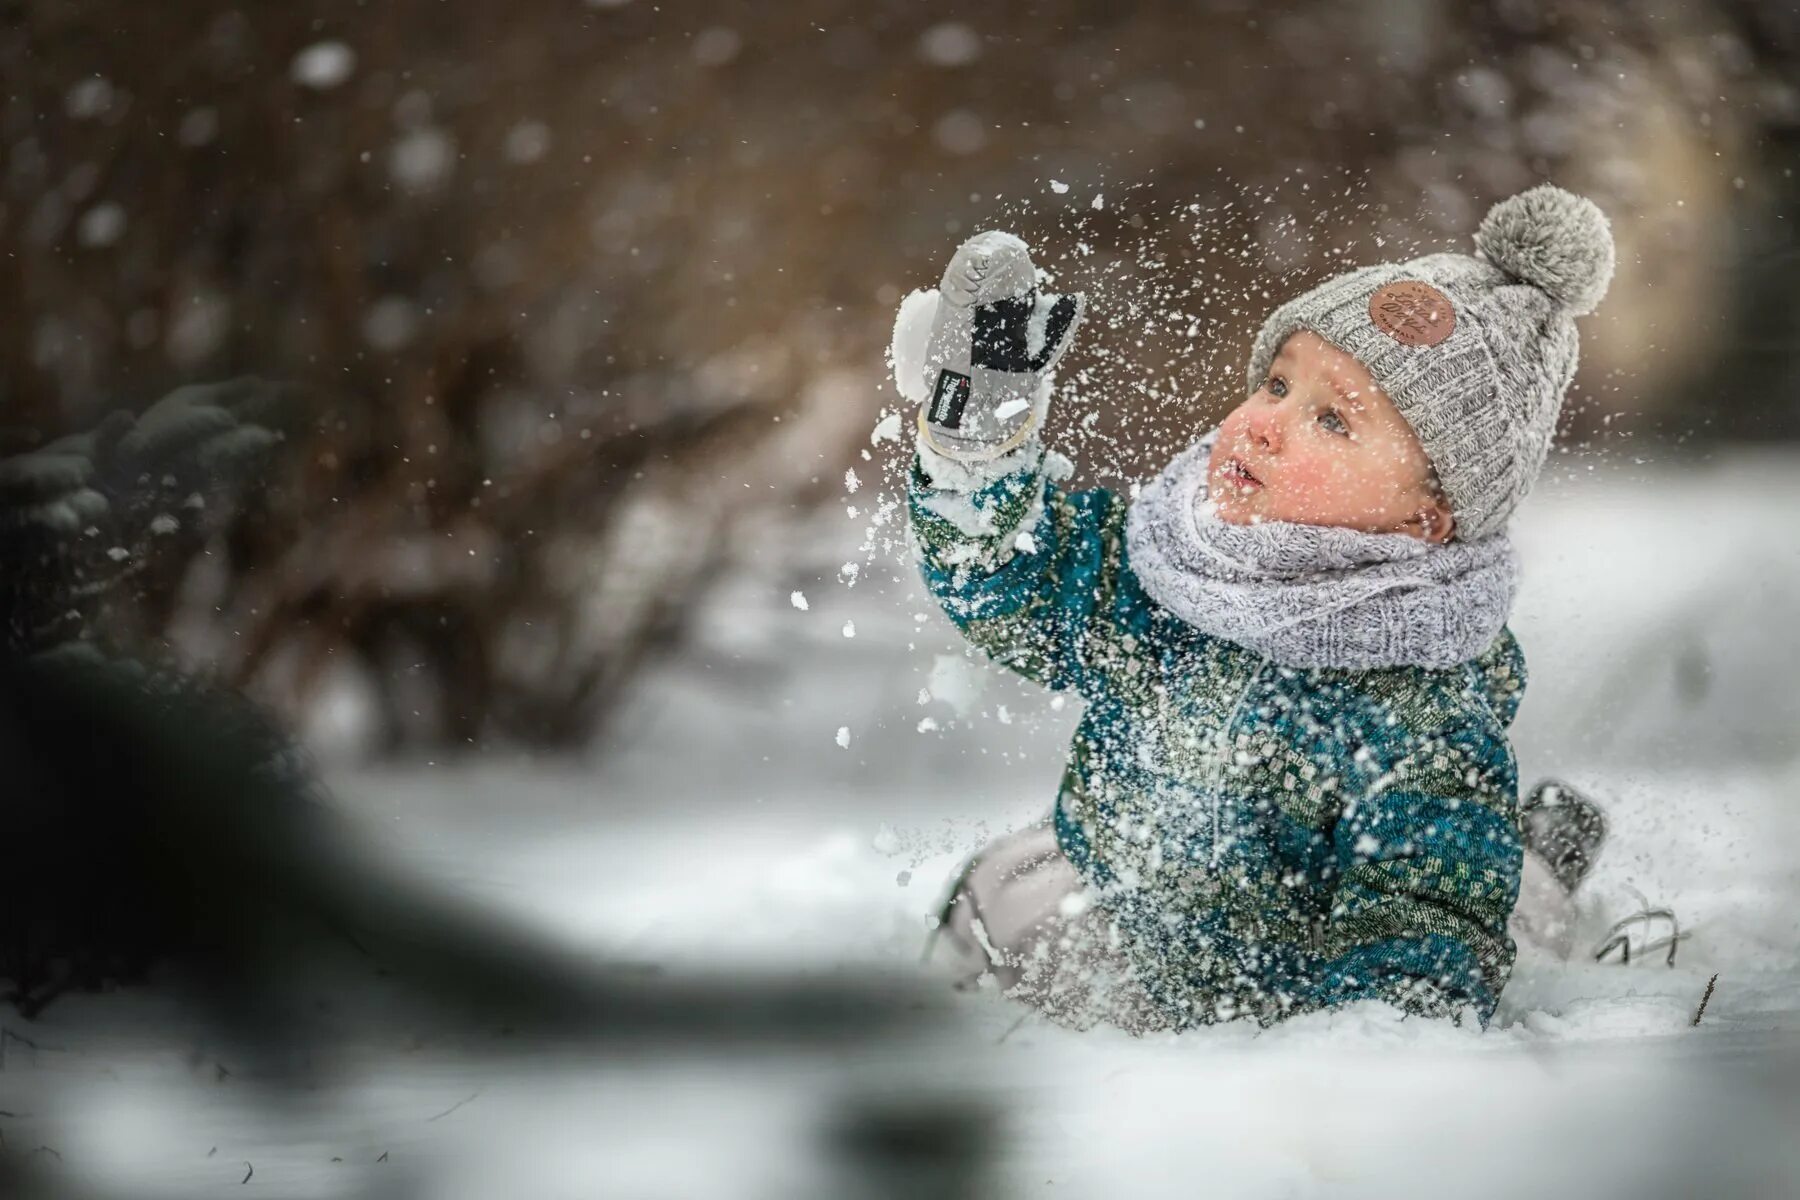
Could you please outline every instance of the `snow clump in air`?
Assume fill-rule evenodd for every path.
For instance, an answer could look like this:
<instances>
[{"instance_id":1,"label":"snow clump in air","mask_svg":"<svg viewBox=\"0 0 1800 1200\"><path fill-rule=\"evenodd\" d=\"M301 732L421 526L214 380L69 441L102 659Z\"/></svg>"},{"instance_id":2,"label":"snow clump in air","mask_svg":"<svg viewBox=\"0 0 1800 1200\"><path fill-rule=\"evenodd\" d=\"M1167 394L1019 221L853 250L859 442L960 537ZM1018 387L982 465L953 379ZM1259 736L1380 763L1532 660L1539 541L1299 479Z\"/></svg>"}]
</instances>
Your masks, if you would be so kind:
<instances>
[{"instance_id":1,"label":"snow clump in air","mask_svg":"<svg viewBox=\"0 0 1800 1200\"><path fill-rule=\"evenodd\" d=\"M899 412L891 412L883 416L871 432L870 441L873 446L885 441L898 442L900 433L901 419Z\"/></svg>"},{"instance_id":2,"label":"snow clump in air","mask_svg":"<svg viewBox=\"0 0 1800 1200\"><path fill-rule=\"evenodd\" d=\"M107 112L113 105L115 90L109 80L101 76L94 76L79 81L69 89L65 97L65 109L70 116L78 120L96 118Z\"/></svg>"},{"instance_id":3,"label":"snow clump in air","mask_svg":"<svg viewBox=\"0 0 1800 1200\"><path fill-rule=\"evenodd\" d=\"M903 398L915 404L923 402L928 395L923 376L926 349L939 300L936 288L914 290L903 297L890 341L889 354L897 387ZM900 432L900 416L894 413L891 434L896 441ZM885 419L877 428L878 434L886 424Z\"/></svg>"},{"instance_id":4,"label":"snow clump in air","mask_svg":"<svg viewBox=\"0 0 1800 1200\"><path fill-rule=\"evenodd\" d=\"M509 129L504 139L503 152L507 162L519 165L525 165L542 159L550 147L550 130L544 122L532 120L519 122Z\"/></svg>"},{"instance_id":5,"label":"snow clump in air","mask_svg":"<svg viewBox=\"0 0 1800 1200\"><path fill-rule=\"evenodd\" d=\"M411 130L390 147L388 158L389 171L394 181L407 191L418 193L434 191L447 181L453 169L456 153L455 141L447 131L428 126Z\"/></svg>"},{"instance_id":6,"label":"snow clump in air","mask_svg":"<svg viewBox=\"0 0 1800 1200\"><path fill-rule=\"evenodd\" d=\"M976 154L986 147L988 140L987 130L982 120L974 113L966 109L955 109L943 116L933 127L933 139L940 148L953 155L966 156Z\"/></svg>"},{"instance_id":7,"label":"snow clump in air","mask_svg":"<svg viewBox=\"0 0 1800 1200\"><path fill-rule=\"evenodd\" d=\"M341 41L321 41L304 48L293 59L290 68L290 76L295 83L317 90L328 90L341 85L349 79L355 68L356 58L354 51Z\"/></svg>"},{"instance_id":8,"label":"snow clump in air","mask_svg":"<svg viewBox=\"0 0 1800 1200\"><path fill-rule=\"evenodd\" d=\"M920 58L930 65L946 68L966 66L976 61L981 55L983 47L979 35L969 26L960 22L942 22L929 28L919 37L918 50Z\"/></svg>"},{"instance_id":9,"label":"snow clump in air","mask_svg":"<svg viewBox=\"0 0 1800 1200\"><path fill-rule=\"evenodd\" d=\"M413 341L421 324L421 315L416 305L406 297L391 295L382 298L369 308L362 323L362 331L365 341L375 349L386 352L396 352Z\"/></svg>"},{"instance_id":10,"label":"snow clump in air","mask_svg":"<svg viewBox=\"0 0 1800 1200\"><path fill-rule=\"evenodd\" d=\"M927 681L927 687L932 697L949 705L958 717L967 717L975 708L984 689L985 677L982 669L960 654L936 654Z\"/></svg>"},{"instance_id":11,"label":"snow clump in air","mask_svg":"<svg viewBox=\"0 0 1800 1200\"><path fill-rule=\"evenodd\" d=\"M737 57L742 46L742 39L736 31L722 26L713 26L703 30L695 37L691 51L697 63L707 67L718 67L729 63Z\"/></svg>"},{"instance_id":12,"label":"snow clump in air","mask_svg":"<svg viewBox=\"0 0 1800 1200\"><path fill-rule=\"evenodd\" d=\"M111 245L118 241L126 226L126 213L119 204L108 201L95 206L84 214L78 226L78 240L84 247L99 248Z\"/></svg>"}]
</instances>

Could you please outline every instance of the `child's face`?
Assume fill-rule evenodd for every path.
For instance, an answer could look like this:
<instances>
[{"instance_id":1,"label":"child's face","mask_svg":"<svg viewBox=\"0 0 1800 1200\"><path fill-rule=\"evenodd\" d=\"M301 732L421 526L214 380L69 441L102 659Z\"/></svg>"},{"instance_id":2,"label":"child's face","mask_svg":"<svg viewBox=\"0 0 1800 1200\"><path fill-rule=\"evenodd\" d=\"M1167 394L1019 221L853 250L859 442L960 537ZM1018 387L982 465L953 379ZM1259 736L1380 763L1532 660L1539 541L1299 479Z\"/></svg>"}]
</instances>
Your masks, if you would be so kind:
<instances>
[{"instance_id":1,"label":"child's face","mask_svg":"<svg viewBox=\"0 0 1800 1200\"><path fill-rule=\"evenodd\" d=\"M1412 429L1358 361L1313 332L1302 330L1285 339L1258 389L1224 419L1210 458L1209 485L1220 519L1237 524L1274 520L1406 534L1441 543L1454 533L1448 505L1434 487L1431 465Z\"/></svg>"}]
</instances>

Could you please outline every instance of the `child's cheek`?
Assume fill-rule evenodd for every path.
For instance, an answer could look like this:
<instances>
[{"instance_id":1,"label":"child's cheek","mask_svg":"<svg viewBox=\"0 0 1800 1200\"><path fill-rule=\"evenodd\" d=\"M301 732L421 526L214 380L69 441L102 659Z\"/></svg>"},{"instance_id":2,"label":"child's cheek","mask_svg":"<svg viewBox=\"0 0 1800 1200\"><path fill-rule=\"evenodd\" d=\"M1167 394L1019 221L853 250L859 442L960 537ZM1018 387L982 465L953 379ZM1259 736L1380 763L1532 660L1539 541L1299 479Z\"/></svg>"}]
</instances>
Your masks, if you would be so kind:
<instances>
[{"instance_id":1,"label":"child's cheek","mask_svg":"<svg viewBox=\"0 0 1800 1200\"><path fill-rule=\"evenodd\" d=\"M1249 440L1246 436L1245 405L1241 405L1229 413L1220 423L1218 436L1215 441L1209 460L1209 472L1218 468L1240 446Z\"/></svg>"},{"instance_id":2,"label":"child's cheek","mask_svg":"<svg viewBox=\"0 0 1800 1200\"><path fill-rule=\"evenodd\" d=\"M1216 447L1226 447L1243 439L1248 400L1227 414L1220 424L1220 435L1216 442Z\"/></svg>"},{"instance_id":3,"label":"child's cheek","mask_svg":"<svg viewBox=\"0 0 1800 1200\"><path fill-rule=\"evenodd\" d=\"M1289 461L1285 478L1288 494L1285 505L1288 518L1306 523L1354 525L1371 517L1367 485L1348 464L1333 455L1321 454L1314 456L1297 456Z\"/></svg>"},{"instance_id":4,"label":"child's cheek","mask_svg":"<svg viewBox=\"0 0 1800 1200\"><path fill-rule=\"evenodd\" d=\"M1291 502L1310 510L1324 506L1341 482L1337 467L1327 460L1311 456L1293 455L1283 465L1282 476L1283 488Z\"/></svg>"}]
</instances>

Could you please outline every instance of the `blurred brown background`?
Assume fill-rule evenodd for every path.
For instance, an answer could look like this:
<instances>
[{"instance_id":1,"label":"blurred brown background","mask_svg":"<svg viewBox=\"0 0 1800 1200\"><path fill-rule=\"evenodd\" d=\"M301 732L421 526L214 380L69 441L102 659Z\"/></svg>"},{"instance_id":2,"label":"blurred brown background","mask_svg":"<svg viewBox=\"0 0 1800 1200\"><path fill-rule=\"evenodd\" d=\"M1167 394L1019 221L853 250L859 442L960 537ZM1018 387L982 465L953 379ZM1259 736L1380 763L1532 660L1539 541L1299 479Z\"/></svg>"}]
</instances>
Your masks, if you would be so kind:
<instances>
[{"instance_id":1,"label":"blurred brown background","mask_svg":"<svg viewBox=\"0 0 1800 1200\"><path fill-rule=\"evenodd\" d=\"M1070 364L1054 427L1089 482L1119 482L1153 468L1230 404L1251 332L1273 302L1346 265L1468 243L1486 205L1545 178L1590 195L1612 216L1621 259L1609 299L1583 326L1583 367L1567 411L1565 446L1577 454L1695 453L1711 442L1800 436L1800 289L1793 226L1800 217L1800 17L1785 3L1304 3L652 3L648 0L423 0L265 5L69 0L0 4L0 454L22 451L187 383L250 374L302 384L316 400L283 465L227 532L188 553L116 630L300 715L353 695L375 713L383 747L465 745L492 737L566 746L587 738L749 530L843 498L842 476L893 394L882 359L895 305L976 228L1004 224L1027 236L1064 285L1089 290L1098 311Z\"/></svg>"}]
</instances>

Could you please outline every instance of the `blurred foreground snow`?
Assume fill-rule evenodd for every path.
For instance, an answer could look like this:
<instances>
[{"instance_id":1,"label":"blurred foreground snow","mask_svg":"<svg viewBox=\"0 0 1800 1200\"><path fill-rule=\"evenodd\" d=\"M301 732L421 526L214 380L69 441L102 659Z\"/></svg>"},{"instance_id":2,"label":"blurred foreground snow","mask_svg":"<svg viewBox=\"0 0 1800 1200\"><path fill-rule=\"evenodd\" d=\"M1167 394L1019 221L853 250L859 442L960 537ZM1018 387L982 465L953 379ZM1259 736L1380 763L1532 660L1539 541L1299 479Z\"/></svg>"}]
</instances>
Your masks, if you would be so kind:
<instances>
[{"instance_id":1,"label":"blurred foreground snow","mask_svg":"<svg viewBox=\"0 0 1800 1200\"><path fill-rule=\"evenodd\" d=\"M271 1113L236 1101L232 1082L194 1069L187 1056L117 1032L119 1014L155 1008L144 996L76 997L51 1009L33 1038L61 1049L8 1055L0 1085L40 1088L42 1108L4 1128L12 1146L48 1138L78 1176L140 1195L195 1195L237 1186L245 1163L284 1194L335 1196L375 1187L380 1152L425 1196L841 1196L856 1190L820 1158L815 1130L847 1085L902 1077L996 1095L1005 1115L991 1194L1183 1196L1787 1195L1800 1155L1800 805L1800 634L1800 548L1789 523L1800 506L1800 458L1736 453L1690 468L1556 464L1519 524L1528 580L1515 622L1532 676L1516 735L1523 781L1557 774L1606 804L1614 834L1583 892L1581 947L1644 902L1672 906L1690 934L1674 967L1521 959L1494 1028L1484 1035L1367 1009L1307 1018L1267 1032L1233 1026L1155 1039L1057 1030L993 994L966 998L976 1047L851 1047L826 1055L567 1063L466 1059L394 1047L371 1049L365 1072L317 1109ZM652 677L594 765L486 760L341 773L333 784L372 835L458 890L550 924L596 952L659 968L698 963L836 972L916 960L947 874L991 834L1030 821L1050 803L1077 709L970 660L904 570L868 562L851 588L839 576L858 529L834 513L755 551L712 597L697 645ZM1712 973L1720 979L1700 1028L1689 1023Z\"/></svg>"}]
</instances>

